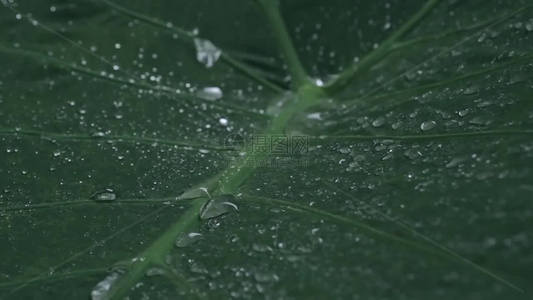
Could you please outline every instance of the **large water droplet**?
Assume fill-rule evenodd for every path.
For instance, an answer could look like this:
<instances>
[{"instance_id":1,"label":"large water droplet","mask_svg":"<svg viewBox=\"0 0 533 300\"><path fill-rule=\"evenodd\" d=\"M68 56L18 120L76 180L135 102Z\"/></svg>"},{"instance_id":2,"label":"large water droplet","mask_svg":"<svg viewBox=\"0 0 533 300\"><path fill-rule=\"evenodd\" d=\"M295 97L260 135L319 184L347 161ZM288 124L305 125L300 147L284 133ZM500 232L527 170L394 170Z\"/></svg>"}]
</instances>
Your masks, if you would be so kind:
<instances>
[{"instance_id":1,"label":"large water droplet","mask_svg":"<svg viewBox=\"0 0 533 300\"><path fill-rule=\"evenodd\" d=\"M117 196L112 189L106 189L106 190L99 192L95 193L91 198L96 201L101 201L105 202L112 201L116 200Z\"/></svg>"},{"instance_id":2,"label":"large water droplet","mask_svg":"<svg viewBox=\"0 0 533 300\"><path fill-rule=\"evenodd\" d=\"M236 200L233 195L229 194L224 194L211 199L204 204L200 210L200 219L204 220L214 218L227 213L238 210L237 206L232 202Z\"/></svg>"},{"instance_id":3,"label":"large water droplet","mask_svg":"<svg viewBox=\"0 0 533 300\"><path fill-rule=\"evenodd\" d=\"M122 274L117 272L112 272L114 273L109 274L105 279L101 281L95 286L91 292L91 299L94 300L102 300L109 299L110 297L109 293L114 283L118 280L119 280Z\"/></svg>"},{"instance_id":4,"label":"large water droplet","mask_svg":"<svg viewBox=\"0 0 533 300\"><path fill-rule=\"evenodd\" d=\"M213 43L208 40L201 39L199 38L195 38L194 41L197 53L196 57L198 61L204 65L208 68L211 68L219 58L221 54L221 52Z\"/></svg>"},{"instance_id":5,"label":"large water droplet","mask_svg":"<svg viewBox=\"0 0 533 300\"><path fill-rule=\"evenodd\" d=\"M422 123L420 127L422 131L428 131L434 129L436 126L436 122L434 121L426 121Z\"/></svg>"},{"instance_id":6,"label":"large water droplet","mask_svg":"<svg viewBox=\"0 0 533 300\"><path fill-rule=\"evenodd\" d=\"M187 247L188 246L202 239L203 235L199 233L195 232L192 232L188 233L183 233L178 236L175 242L175 246L179 248Z\"/></svg>"},{"instance_id":7,"label":"large water droplet","mask_svg":"<svg viewBox=\"0 0 533 300\"><path fill-rule=\"evenodd\" d=\"M223 97L223 93L221 89L218 87L206 87L202 89L198 91L197 91L196 95L201 98L212 101L220 99Z\"/></svg>"}]
</instances>

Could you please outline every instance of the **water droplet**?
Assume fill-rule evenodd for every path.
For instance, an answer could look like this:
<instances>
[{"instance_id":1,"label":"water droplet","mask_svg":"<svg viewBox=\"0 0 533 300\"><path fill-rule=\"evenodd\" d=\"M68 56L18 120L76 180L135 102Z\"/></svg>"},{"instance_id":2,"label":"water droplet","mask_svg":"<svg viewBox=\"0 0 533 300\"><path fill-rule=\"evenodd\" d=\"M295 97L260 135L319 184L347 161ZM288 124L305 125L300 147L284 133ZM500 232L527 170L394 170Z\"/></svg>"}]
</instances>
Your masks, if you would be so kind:
<instances>
[{"instance_id":1,"label":"water droplet","mask_svg":"<svg viewBox=\"0 0 533 300\"><path fill-rule=\"evenodd\" d=\"M221 195L209 200L204 204L200 210L200 219L204 220L214 218L227 213L238 210L237 206L231 201L235 201L235 197L230 194L224 194L226 195Z\"/></svg>"},{"instance_id":2,"label":"water droplet","mask_svg":"<svg viewBox=\"0 0 533 300\"><path fill-rule=\"evenodd\" d=\"M393 123L392 128L394 130L396 130L401 127L402 123L400 122L398 122L394 124Z\"/></svg>"},{"instance_id":3,"label":"water droplet","mask_svg":"<svg viewBox=\"0 0 533 300\"><path fill-rule=\"evenodd\" d=\"M469 110L467 109L463 110L462 110L458 112L459 116L463 117L469 114Z\"/></svg>"},{"instance_id":4,"label":"water droplet","mask_svg":"<svg viewBox=\"0 0 533 300\"><path fill-rule=\"evenodd\" d=\"M164 276L166 274L166 270L162 268L153 267L155 268L151 268L146 271L146 276L150 277L157 276Z\"/></svg>"},{"instance_id":5,"label":"water droplet","mask_svg":"<svg viewBox=\"0 0 533 300\"><path fill-rule=\"evenodd\" d=\"M194 42L197 53L196 57L198 61L208 68L210 68L214 65L221 55L221 51L214 44L208 40L200 39L195 37Z\"/></svg>"},{"instance_id":6,"label":"water droplet","mask_svg":"<svg viewBox=\"0 0 533 300\"><path fill-rule=\"evenodd\" d=\"M266 282L279 281L279 279L278 275L272 273L260 272L256 272L254 275L254 279L258 282Z\"/></svg>"},{"instance_id":7,"label":"water droplet","mask_svg":"<svg viewBox=\"0 0 533 300\"><path fill-rule=\"evenodd\" d=\"M308 119L315 120L322 120L321 115L321 113L310 113L312 114L308 114L307 117Z\"/></svg>"},{"instance_id":8,"label":"water droplet","mask_svg":"<svg viewBox=\"0 0 533 300\"><path fill-rule=\"evenodd\" d=\"M394 157L393 152L391 152L387 154L383 157L382 156L382 161L385 161L393 158Z\"/></svg>"},{"instance_id":9,"label":"water droplet","mask_svg":"<svg viewBox=\"0 0 533 300\"><path fill-rule=\"evenodd\" d=\"M509 81L509 85L514 85L519 83L524 82L527 80L527 76L525 74L521 73L513 73L510 77Z\"/></svg>"},{"instance_id":10,"label":"water droplet","mask_svg":"<svg viewBox=\"0 0 533 300\"><path fill-rule=\"evenodd\" d=\"M91 292L91 299L94 300L102 300L109 299L109 293L114 283L118 280L119 280L122 274L117 272L112 272L114 273L109 274L105 279L101 281L95 286Z\"/></svg>"},{"instance_id":11,"label":"water droplet","mask_svg":"<svg viewBox=\"0 0 533 300\"><path fill-rule=\"evenodd\" d=\"M491 123L491 121L487 118L482 116L478 116L473 118L469 121L470 124L477 125L487 125Z\"/></svg>"},{"instance_id":12,"label":"water droplet","mask_svg":"<svg viewBox=\"0 0 533 300\"><path fill-rule=\"evenodd\" d=\"M345 154L349 154L351 152L350 148L346 147L343 147L339 149L340 153Z\"/></svg>"},{"instance_id":13,"label":"water droplet","mask_svg":"<svg viewBox=\"0 0 533 300\"><path fill-rule=\"evenodd\" d=\"M222 98L223 94L222 90L218 87L206 87L201 90L197 91L197 96L204 99L214 101Z\"/></svg>"},{"instance_id":14,"label":"water droplet","mask_svg":"<svg viewBox=\"0 0 533 300\"><path fill-rule=\"evenodd\" d=\"M254 250L254 251L263 253L265 252L272 251L274 250L270 247L266 245L262 244L255 244L255 242L252 246L252 250Z\"/></svg>"},{"instance_id":15,"label":"water droplet","mask_svg":"<svg viewBox=\"0 0 533 300\"><path fill-rule=\"evenodd\" d=\"M228 124L228 120L225 118L220 118L219 121L220 125L225 126L229 125Z\"/></svg>"},{"instance_id":16,"label":"water droplet","mask_svg":"<svg viewBox=\"0 0 533 300\"><path fill-rule=\"evenodd\" d=\"M423 131L428 131L434 129L436 126L436 122L434 121L425 121L420 125L420 129Z\"/></svg>"},{"instance_id":17,"label":"water droplet","mask_svg":"<svg viewBox=\"0 0 533 300\"><path fill-rule=\"evenodd\" d=\"M414 148L413 148L406 150L404 153L405 156L412 160L416 159L422 156L422 153L418 150Z\"/></svg>"},{"instance_id":18,"label":"water droplet","mask_svg":"<svg viewBox=\"0 0 533 300\"><path fill-rule=\"evenodd\" d=\"M483 108L491 105L493 103L489 101L484 101L480 103L476 106L479 108Z\"/></svg>"},{"instance_id":19,"label":"water droplet","mask_svg":"<svg viewBox=\"0 0 533 300\"><path fill-rule=\"evenodd\" d=\"M477 86L470 86L468 87L463 90L463 94L466 95L470 95L477 94L479 91L479 87Z\"/></svg>"},{"instance_id":20,"label":"water droplet","mask_svg":"<svg viewBox=\"0 0 533 300\"><path fill-rule=\"evenodd\" d=\"M451 168L457 166L462 163L466 161L468 159L465 157L455 157L457 158L453 158L447 165L446 163L446 168Z\"/></svg>"},{"instance_id":21,"label":"water droplet","mask_svg":"<svg viewBox=\"0 0 533 300\"><path fill-rule=\"evenodd\" d=\"M378 118L372 122L372 126L378 128L376 127L380 127L384 125L385 123L385 118L379 117L381 118Z\"/></svg>"},{"instance_id":22,"label":"water droplet","mask_svg":"<svg viewBox=\"0 0 533 300\"><path fill-rule=\"evenodd\" d=\"M187 247L188 246L202 239L203 235L199 233L195 232L192 232L188 233L183 233L178 236L175 242L175 246L179 248Z\"/></svg>"},{"instance_id":23,"label":"water droplet","mask_svg":"<svg viewBox=\"0 0 533 300\"><path fill-rule=\"evenodd\" d=\"M99 192L95 193L91 198L96 201L102 201L106 202L108 201L112 201L116 200L117 196L116 195L112 189L106 189L106 190Z\"/></svg>"}]
</instances>

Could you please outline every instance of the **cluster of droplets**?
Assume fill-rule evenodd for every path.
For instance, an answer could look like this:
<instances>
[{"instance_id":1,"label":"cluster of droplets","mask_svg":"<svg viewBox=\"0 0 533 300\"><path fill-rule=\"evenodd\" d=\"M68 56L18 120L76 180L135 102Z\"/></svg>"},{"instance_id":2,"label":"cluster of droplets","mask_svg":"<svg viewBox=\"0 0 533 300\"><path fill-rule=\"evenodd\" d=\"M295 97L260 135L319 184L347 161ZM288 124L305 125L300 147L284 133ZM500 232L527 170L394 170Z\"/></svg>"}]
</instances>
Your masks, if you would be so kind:
<instances>
[{"instance_id":1,"label":"cluster of droplets","mask_svg":"<svg viewBox=\"0 0 533 300\"><path fill-rule=\"evenodd\" d=\"M235 196L231 194L224 194L211 198L205 187L198 189L199 195L208 196L209 198L200 209L198 216L200 220L207 221L209 226L213 228L212 221L222 215L238 210ZM113 288L125 274L125 272L113 270L105 279L99 282L91 292L91 296L92 300L100 300L108 298ZM176 248L185 248L199 241L203 238L203 234L195 231L185 231L178 235L174 243ZM96 201L101 202L107 202L114 201L117 197L111 188L106 190L96 193L91 197ZM146 270L146 277L165 275L168 271L163 268L155 266ZM204 269L197 264L192 267L191 272L204 273ZM171 256L167 256L166 261L171 269L174 263ZM144 258L136 258L132 260L132 264L136 263L140 260L144 260ZM261 279L266 280L266 278Z\"/></svg>"}]
</instances>

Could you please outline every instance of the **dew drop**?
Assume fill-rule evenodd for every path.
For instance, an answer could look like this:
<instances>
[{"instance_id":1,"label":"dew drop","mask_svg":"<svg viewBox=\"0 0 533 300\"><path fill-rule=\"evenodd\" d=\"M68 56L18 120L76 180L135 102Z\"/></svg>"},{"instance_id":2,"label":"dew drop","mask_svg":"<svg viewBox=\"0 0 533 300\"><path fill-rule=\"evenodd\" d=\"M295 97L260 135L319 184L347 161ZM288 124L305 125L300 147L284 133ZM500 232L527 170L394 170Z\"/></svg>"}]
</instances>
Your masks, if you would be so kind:
<instances>
[{"instance_id":1,"label":"dew drop","mask_svg":"<svg viewBox=\"0 0 533 300\"><path fill-rule=\"evenodd\" d=\"M274 250L270 247L266 245L262 244L258 244L254 243L252 246L252 250L262 253L272 251Z\"/></svg>"},{"instance_id":2,"label":"dew drop","mask_svg":"<svg viewBox=\"0 0 533 300\"><path fill-rule=\"evenodd\" d=\"M466 161L468 159L465 157L457 157L452 159L451 158L450 163L449 161L447 165L446 163L446 168L452 168L459 165L460 164Z\"/></svg>"},{"instance_id":3,"label":"dew drop","mask_svg":"<svg viewBox=\"0 0 533 300\"><path fill-rule=\"evenodd\" d=\"M409 149L404 152L404 156L405 156L412 160L416 159L422 156L422 153L416 149L412 148L410 149Z\"/></svg>"},{"instance_id":4,"label":"dew drop","mask_svg":"<svg viewBox=\"0 0 533 300\"><path fill-rule=\"evenodd\" d=\"M150 277L157 276L163 276L167 273L166 272L164 269L155 267L153 268L151 268L146 271L146 276Z\"/></svg>"},{"instance_id":5,"label":"dew drop","mask_svg":"<svg viewBox=\"0 0 533 300\"><path fill-rule=\"evenodd\" d=\"M527 81L527 78L525 74L521 73L514 73L510 76L509 81L509 85L513 85Z\"/></svg>"},{"instance_id":6,"label":"dew drop","mask_svg":"<svg viewBox=\"0 0 533 300\"><path fill-rule=\"evenodd\" d=\"M349 154L351 152L350 148L346 147L343 147L339 149L339 152L343 154Z\"/></svg>"},{"instance_id":7,"label":"dew drop","mask_svg":"<svg viewBox=\"0 0 533 300\"><path fill-rule=\"evenodd\" d=\"M206 87L196 92L198 97L208 100L214 101L222 98L223 94L222 90L218 87Z\"/></svg>"},{"instance_id":8,"label":"dew drop","mask_svg":"<svg viewBox=\"0 0 533 300\"><path fill-rule=\"evenodd\" d=\"M477 86L470 86L468 87L463 90L463 94L466 95L470 95L477 94L479 91L479 87Z\"/></svg>"},{"instance_id":9,"label":"dew drop","mask_svg":"<svg viewBox=\"0 0 533 300\"><path fill-rule=\"evenodd\" d=\"M220 125L225 126L229 125L228 124L228 120L225 118L220 118L219 121Z\"/></svg>"},{"instance_id":10,"label":"dew drop","mask_svg":"<svg viewBox=\"0 0 533 300\"><path fill-rule=\"evenodd\" d=\"M402 125L402 123L400 122L396 122L398 123L394 123L392 126L392 129L395 130L399 129Z\"/></svg>"},{"instance_id":11,"label":"dew drop","mask_svg":"<svg viewBox=\"0 0 533 300\"><path fill-rule=\"evenodd\" d=\"M262 272L256 272L254 275L254 279L258 282L268 282L279 281L279 279L278 275L270 273Z\"/></svg>"},{"instance_id":12,"label":"dew drop","mask_svg":"<svg viewBox=\"0 0 533 300\"><path fill-rule=\"evenodd\" d=\"M96 201L101 201L105 202L112 201L116 200L117 196L112 189L106 189L106 190L99 192L95 193L91 198Z\"/></svg>"},{"instance_id":13,"label":"dew drop","mask_svg":"<svg viewBox=\"0 0 533 300\"><path fill-rule=\"evenodd\" d=\"M436 122L434 121L425 121L420 125L420 129L423 131L429 131L435 128L436 126Z\"/></svg>"},{"instance_id":14,"label":"dew drop","mask_svg":"<svg viewBox=\"0 0 533 300\"><path fill-rule=\"evenodd\" d=\"M200 219L204 220L214 218L227 213L238 210L238 207L232 202L236 200L233 195L229 194L224 194L211 199L204 204L200 210Z\"/></svg>"},{"instance_id":15,"label":"dew drop","mask_svg":"<svg viewBox=\"0 0 533 300\"><path fill-rule=\"evenodd\" d=\"M379 118L378 118L372 122L372 126L377 128L383 126L385 123L385 119L381 117Z\"/></svg>"},{"instance_id":16,"label":"dew drop","mask_svg":"<svg viewBox=\"0 0 533 300\"><path fill-rule=\"evenodd\" d=\"M473 118L469 121L470 124L477 125L487 125L491 123L491 121L487 118L482 116L478 116Z\"/></svg>"},{"instance_id":17,"label":"dew drop","mask_svg":"<svg viewBox=\"0 0 533 300\"><path fill-rule=\"evenodd\" d=\"M202 239L203 235L199 233L195 232L191 232L187 233L183 233L179 235L176 239L175 244L176 247L181 248L186 247Z\"/></svg>"},{"instance_id":18,"label":"dew drop","mask_svg":"<svg viewBox=\"0 0 533 300\"><path fill-rule=\"evenodd\" d=\"M221 54L221 52L213 43L208 40L200 39L195 37L194 42L197 53L196 55L197 61L201 63L208 68L213 67L216 62L219 58Z\"/></svg>"},{"instance_id":19,"label":"dew drop","mask_svg":"<svg viewBox=\"0 0 533 300\"><path fill-rule=\"evenodd\" d=\"M391 152L389 153L384 156L383 156L381 160L384 161L392 159L394 157L393 152Z\"/></svg>"},{"instance_id":20,"label":"dew drop","mask_svg":"<svg viewBox=\"0 0 533 300\"><path fill-rule=\"evenodd\" d=\"M463 117L469 114L469 110L467 109L463 110L462 110L458 112L459 116Z\"/></svg>"}]
</instances>

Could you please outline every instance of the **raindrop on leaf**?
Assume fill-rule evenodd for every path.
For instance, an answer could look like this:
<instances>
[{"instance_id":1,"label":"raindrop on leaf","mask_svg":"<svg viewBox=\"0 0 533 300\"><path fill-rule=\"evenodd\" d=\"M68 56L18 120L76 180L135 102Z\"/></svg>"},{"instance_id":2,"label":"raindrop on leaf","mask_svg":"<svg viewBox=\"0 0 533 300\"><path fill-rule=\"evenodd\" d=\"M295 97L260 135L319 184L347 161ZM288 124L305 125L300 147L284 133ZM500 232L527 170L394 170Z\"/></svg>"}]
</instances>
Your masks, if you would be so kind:
<instances>
[{"instance_id":1,"label":"raindrop on leaf","mask_svg":"<svg viewBox=\"0 0 533 300\"><path fill-rule=\"evenodd\" d=\"M196 57L198 61L208 68L212 68L221 55L221 51L214 44L208 40L200 39L195 37L194 42L197 52Z\"/></svg>"},{"instance_id":2,"label":"raindrop on leaf","mask_svg":"<svg viewBox=\"0 0 533 300\"><path fill-rule=\"evenodd\" d=\"M236 200L233 195L229 194L224 194L211 199L204 204L200 210L200 219L204 220L214 218L227 213L238 210L238 207L232 202Z\"/></svg>"},{"instance_id":3,"label":"raindrop on leaf","mask_svg":"<svg viewBox=\"0 0 533 300\"><path fill-rule=\"evenodd\" d=\"M223 94L222 90L218 87L206 87L201 90L200 90L196 93L198 97L208 100L214 101L222 98Z\"/></svg>"},{"instance_id":4,"label":"raindrop on leaf","mask_svg":"<svg viewBox=\"0 0 533 300\"><path fill-rule=\"evenodd\" d=\"M179 235L175 242L175 246L179 248L187 247L188 246L202 239L203 235L199 233L195 232L191 232L187 233L183 233Z\"/></svg>"},{"instance_id":5,"label":"raindrop on leaf","mask_svg":"<svg viewBox=\"0 0 533 300\"><path fill-rule=\"evenodd\" d=\"M106 190L99 192L95 193L91 198L96 201L98 201L107 202L116 200L117 196L112 189L106 189Z\"/></svg>"},{"instance_id":6,"label":"raindrop on leaf","mask_svg":"<svg viewBox=\"0 0 533 300\"><path fill-rule=\"evenodd\" d=\"M436 122L434 121L425 121L420 125L420 129L423 131L428 131L434 129L436 126Z\"/></svg>"}]
</instances>

